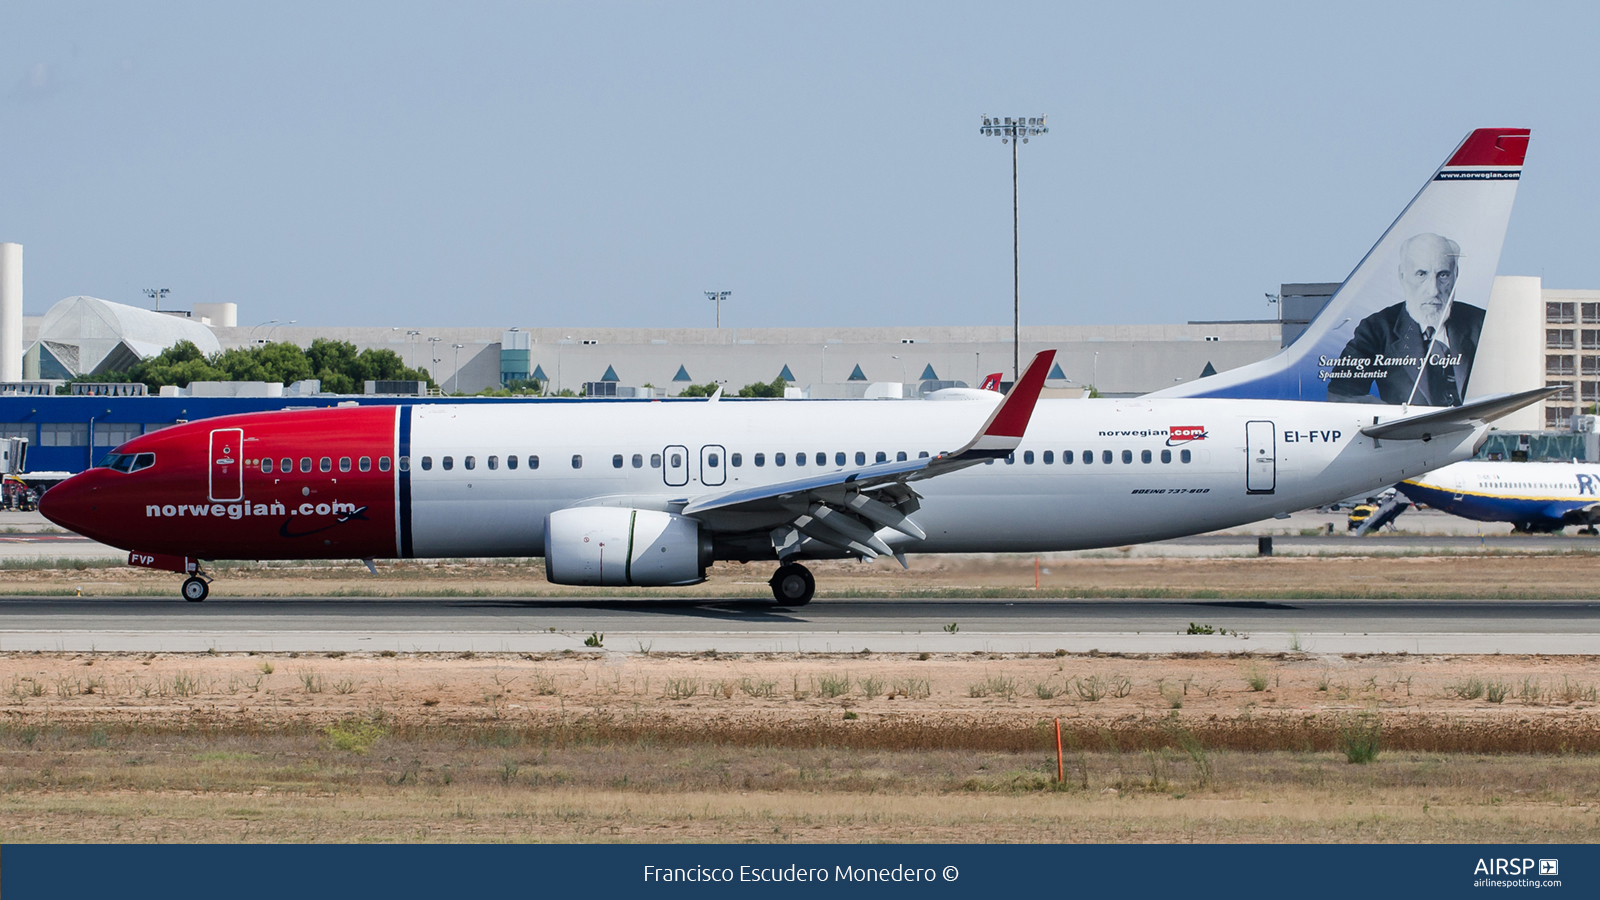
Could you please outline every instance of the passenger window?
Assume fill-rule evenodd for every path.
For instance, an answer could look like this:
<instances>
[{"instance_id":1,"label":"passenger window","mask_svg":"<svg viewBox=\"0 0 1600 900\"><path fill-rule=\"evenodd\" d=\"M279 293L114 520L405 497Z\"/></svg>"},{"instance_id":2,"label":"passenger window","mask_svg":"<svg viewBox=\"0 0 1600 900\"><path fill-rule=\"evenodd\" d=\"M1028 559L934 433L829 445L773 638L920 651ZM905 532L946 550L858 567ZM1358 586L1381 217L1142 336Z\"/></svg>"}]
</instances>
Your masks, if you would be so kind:
<instances>
[{"instance_id":1,"label":"passenger window","mask_svg":"<svg viewBox=\"0 0 1600 900\"><path fill-rule=\"evenodd\" d=\"M1191 462L1191 451L1188 449L1184 449L1180 451L1180 459L1182 463L1186 464Z\"/></svg>"},{"instance_id":2,"label":"passenger window","mask_svg":"<svg viewBox=\"0 0 1600 900\"><path fill-rule=\"evenodd\" d=\"M342 472L349 472L352 468L352 460L348 457L341 457L339 461L339 470Z\"/></svg>"},{"instance_id":3,"label":"passenger window","mask_svg":"<svg viewBox=\"0 0 1600 900\"><path fill-rule=\"evenodd\" d=\"M802 452L795 455L795 464L798 466L805 466L807 463L807 454Z\"/></svg>"},{"instance_id":4,"label":"passenger window","mask_svg":"<svg viewBox=\"0 0 1600 900\"><path fill-rule=\"evenodd\" d=\"M288 474L294 471L294 464L292 459L288 458L284 458L280 460L279 471L284 474Z\"/></svg>"},{"instance_id":5,"label":"passenger window","mask_svg":"<svg viewBox=\"0 0 1600 900\"><path fill-rule=\"evenodd\" d=\"M1123 464L1131 464L1133 460L1133 455L1131 450L1122 450L1121 455Z\"/></svg>"},{"instance_id":6,"label":"passenger window","mask_svg":"<svg viewBox=\"0 0 1600 900\"><path fill-rule=\"evenodd\" d=\"M759 453L754 454L753 460L755 467L764 467L765 463L765 453Z\"/></svg>"},{"instance_id":7,"label":"passenger window","mask_svg":"<svg viewBox=\"0 0 1600 900\"><path fill-rule=\"evenodd\" d=\"M1006 465L1014 465L1016 460L1016 455L1014 451L1008 454L1004 457Z\"/></svg>"},{"instance_id":8,"label":"passenger window","mask_svg":"<svg viewBox=\"0 0 1600 900\"><path fill-rule=\"evenodd\" d=\"M835 452L835 465L843 467L846 463L846 455L842 452ZM817 465L826 465L826 454L818 453Z\"/></svg>"},{"instance_id":9,"label":"passenger window","mask_svg":"<svg viewBox=\"0 0 1600 900\"><path fill-rule=\"evenodd\" d=\"M530 455L528 458L528 468L531 470L537 470L539 467L539 457L536 455Z\"/></svg>"},{"instance_id":10,"label":"passenger window","mask_svg":"<svg viewBox=\"0 0 1600 900\"><path fill-rule=\"evenodd\" d=\"M777 452L774 456L774 465L778 467L783 467L786 463L786 454L782 452Z\"/></svg>"},{"instance_id":11,"label":"passenger window","mask_svg":"<svg viewBox=\"0 0 1600 900\"><path fill-rule=\"evenodd\" d=\"M358 462L358 469L362 472L370 472L372 463L370 457L362 456Z\"/></svg>"},{"instance_id":12,"label":"passenger window","mask_svg":"<svg viewBox=\"0 0 1600 900\"><path fill-rule=\"evenodd\" d=\"M325 473L332 471L332 459L327 457L323 457L319 459L319 467L320 471Z\"/></svg>"},{"instance_id":13,"label":"passenger window","mask_svg":"<svg viewBox=\"0 0 1600 900\"><path fill-rule=\"evenodd\" d=\"M861 451L857 451L855 454L855 462L857 466L865 465L866 461L865 453Z\"/></svg>"},{"instance_id":14,"label":"passenger window","mask_svg":"<svg viewBox=\"0 0 1600 900\"><path fill-rule=\"evenodd\" d=\"M464 469L471 470L475 469L475 456L469 455L464 457Z\"/></svg>"},{"instance_id":15,"label":"passenger window","mask_svg":"<svg viewBox=\"0 0 1600 900\"><path fill-rule=\"evenodd\" d=\"M486 457L486 465L489 470L497 470L499 462L497 454Z\"/></svg>"},{"instance_id":16,"label":"passenger window","mask_svg":"<svg viewBox=\"0 0 1600 900\"><path fill-rule=\"evenodd\" d=\"M583 462L581 454L574 454L571 463L573 469L582 469Z\"/></svg>"},{"instance_id":17,"label":"passenger window","mask_svg":"<svg viewBox=\"0 0 1600 900\"><path fill-rule=\"evenodd\" d=\"M1063 465L1071 465L1074 461L1074 452L1069 450L1067 451L1063 451L1061 457Z\"/></svg>"},{"instance_id":18,"label":"passenger window","mask_svg":"<svg viewBox=\"0 0 1600 900\"><path fill-rule=\"evenodd\" d=\"M1034 464L1035 460L1035 456L1034 451L1024 451L1024 463L1028 465Z\"/></svg>"},{"instance_id":19,"label":"passenger window","mask_svg":"<svg viewBox=\"0 0 1600 900\"><path fill-rule=\"evenodd\" d=\"M1085 451L1082 455L1083 464L1092 464L1095 458L1092 451Z\"/></svg>"},{"instance_id":20,"label":"passenger window","mask_svg":"<svg viewBox=\"0 0 1600 900\"><path fill-rule=\"evenodd\" d=\"M1054 452L1047 450L1042 452L1042 460L1043 464L1049 465L1054 463Z\"/></svg>"},{"instance_id":21,"label":"passenger window","mask_svg":"<svg viewBox=\"0 0 1600 900\"><path fill-rule=\"evenodd\" d=\"M423 470L426 471L431 470L433 462L431 456L425 456L421 458L421 465Z\"/></svg>"},{"instance_id":22,"label":"passenger window","mask_svg":"<svg viewBox=\"0 0 1600 900\"><path fill-rule=\"evenodd\" d=\"M677 453L670 454L669 463L670 467L675 469L681 467L683 464L682 456Z\"/></svg>"},{"instance_id":23,"label":"passenger window","mask_svg":"<svg viewBox=\"0 0 1600 900\"><path fill-rule=\"evenodd\" d=\"M614 454L612 461L613 467L616 469L621 469L624 465L624 459L622 454Z\"/></svg>"},{"instance_id":24,"label":"passenger window","mask_svg":"<svg viewBox=\"0 0 1600 900\"><path fill-rule=\"evenodd\" d=\"M270 458L263 458L261 461L261 472L265 474L271 474L274 469L274 461Z\"/></svg>"},{"instance_id":25,"label":"passenger window","mask_svg":"<svg viewBox=\"0 0 1600 900\"><path fill-rule=\"evenodd\" d=\"M650 460L650 464L652 468L660 468L662 464L662 458L661 454L652 454Z\"/></svg>"},{"instance_id":26,"label":"passenger window","mask_svg":"<svg viewBox=\"0 0 1600 900\"><path fill-rule=\"evenodd\" d=\"M442 468L447 471L452 470L454 464L453 457L447 455L442 458Z\"/></svg>"},{"instance_id":27,"label":"passenger window","mask_svg":"<svg viewBox=\"0 0 1600 900\"><path fill-rule=\"evenodd\" d=\"M1147 464L1152 463L1152 454L1150 450L1143 450L1141 453L1141 462Z\"/></svg>"},{"instance_id":28,"label":"passenger window","mask_svg":"<svg viewBox=\"0 0 1600 900\"><path fill-rule=\"evenodd\" d=\"M1103 450L1101 456L1101 462L1104 464L1111 464L1113 461L1113 452L1109 450Z\"/></svg>"},{"instance_id":29,"label":"passenger window","mask_svg":"<svg viewBox=\"0 0 1600 900\"><path fill-rule=\"evenodd\" d=\"M882 451L878 451L875 456L875 463L883 463L887 461L887 454Z\"/></svg>"},{"instance_id":30,"label":"passenger window","mask_svg":"<svg viewBox=\"0 0 1600 900\"><path fill-rule=\"evenodd\" d=\"M642 454L636 454L638 453L632 455L632 467L637 469L643 467L643 458Z\"/></svg>"},{"instance_id":31,"label":"passenger window","mask_svg":"<svg viewBox=\"0 0 1600 900\"><path fill-rule=\"evenodd\" d=\"M1172 460L1172 455L1170 449L1163 449L1160 454L1161 462L1164 464L1170 464Z\"/></svg>"},{"instance_id":32,"label":"passenger window","mask_svg":"<svg viewBox=\"0 0 1600 900\"><path fill-rule=\"evenodd\" d=\"M730 454L730 464L734 467L742 467L742 454L737 452Z\"/></svg>"},{"instance_id":33,"label":"passenger window","mask_svg":"<svg viewBox=\"0 0 1600 900\"><path fill-rule=\"evenodd\" d=\"M918 458L928 458L930 455L928 451L922 451L918 453Z\"/></svg>"},{"instance_id":34,"label":"passenger window","mask_svg":"<svg viewBox=\"0 0 1600 900\"><path fill-rule=\"evenodd\" d=\"M509 470L514 470L518 469L519 459L516 455L508 455L506 459L506 465Z\"/></svg>"},{"instance_id":35,"label":"passenger window","mask_svg":"<svg viewBox=\"0 0 1600 900\"><path fill-rule=\"evenodd\" d=\"M707 458L708 467L715 468L719 466L719 456L715 453L711 453Z\"/></svg>"},{"instance_id":36,"label":"passenger window","mask_svg":"<svg viewBox=\"0 0 1600 900\"><path fill-rule=\"evenodd\" d=\"M390 457L384 456L379 458L378 463L379 472L386 472L390 471L391 465Z\"/></svg>"},{"instance_id":37,"label":"passenger window","mask_svg":"<svg viewBox=\"0 0 1600 900\"><path fill-rule=\"evenodd\" d=\"M906 461L908 457L906 451L900 451L897 453L896 460L899 461Z\"/></svg>"},{"instance_id":38,"label":"passenger window","mask_svg":"<svg viewBox=\"0 0 1600 900\"><path fill-rule=\"evenodd\" d=\"M308 473L312 471L313 466L313 462L311 458L307 457L308 458L301 458L299 464L299 470L303 473Z\"/></svg>"}]
</instances>

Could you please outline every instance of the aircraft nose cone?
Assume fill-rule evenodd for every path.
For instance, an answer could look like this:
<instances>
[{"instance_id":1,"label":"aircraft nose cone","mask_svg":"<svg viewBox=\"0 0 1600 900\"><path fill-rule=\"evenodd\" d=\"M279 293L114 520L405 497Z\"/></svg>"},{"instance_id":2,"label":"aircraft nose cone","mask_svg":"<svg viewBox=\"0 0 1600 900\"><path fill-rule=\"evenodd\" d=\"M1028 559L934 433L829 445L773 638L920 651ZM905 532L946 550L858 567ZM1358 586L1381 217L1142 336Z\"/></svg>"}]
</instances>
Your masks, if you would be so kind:
<instances>
[{"instance_id":1,"label":"aircraft nose cone","mask_svg":"<svg viewBox=\"0 0 1600 900\"><path fill-rule=\"evenodd\" d=\"M39 511L48 520L71 531L82 533L94 519L95 489L87 481L84 474L79 474L64 481L44 493L39 499Z\"/></svg>"}]
</instances>

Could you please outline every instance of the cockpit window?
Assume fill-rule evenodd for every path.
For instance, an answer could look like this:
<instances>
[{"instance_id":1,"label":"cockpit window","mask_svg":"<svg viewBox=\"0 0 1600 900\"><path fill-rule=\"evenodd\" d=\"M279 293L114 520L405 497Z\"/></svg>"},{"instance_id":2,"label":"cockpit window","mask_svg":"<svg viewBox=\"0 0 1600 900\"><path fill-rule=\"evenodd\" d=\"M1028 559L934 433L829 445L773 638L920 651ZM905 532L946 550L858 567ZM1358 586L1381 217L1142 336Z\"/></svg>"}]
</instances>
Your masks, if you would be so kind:
<instances>
[{"instance_id":1,"label":"cockpit window","mask_svg":"<svg viewBox=\"0 0 1600 900\"><path fill-rule=\"evenodd\" d=\"M134 455L126 454L109 453L99 462L99 467L109 468L121 472L129 472L134 461Z\"/></svg>"},{"instance_id":2,"label":"cockpit window","mask_svg":"<svg viewBox=\"0 0 1600 900\"><path fill-rule=\"evenodd\" d=\"M129 473L152 467L155 462L155 454L148 453L128 454L108 453L99 463L99 467L109 468L122 473Z\"/></svg>"}]
</instances>

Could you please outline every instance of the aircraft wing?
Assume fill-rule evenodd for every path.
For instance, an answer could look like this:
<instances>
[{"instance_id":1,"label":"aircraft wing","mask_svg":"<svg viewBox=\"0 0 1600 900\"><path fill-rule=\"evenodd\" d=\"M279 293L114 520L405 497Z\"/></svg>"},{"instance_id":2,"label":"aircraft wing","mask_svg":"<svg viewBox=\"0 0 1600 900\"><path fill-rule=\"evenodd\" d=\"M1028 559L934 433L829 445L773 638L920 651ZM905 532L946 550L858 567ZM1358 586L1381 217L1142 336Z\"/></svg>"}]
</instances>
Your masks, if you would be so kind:
<instances>
[{"instance_id":1,"label":"aircraft wing","mask_svg":"<svg viewBox=\"0 0 1600 900\"><path fill-rule=\"evenodd\" d=\"M1055 355L1054 349L1037 354L1015 386L968 442L958 450L927 457L818 474L785 482L693 497L680 513L700 519L718 531L771 529L771 540L781 559L798 553L804 537L867 558L894 553L875 533L886 527L921 541L927 535L909 518L921 505L911 484L1009 455L1020 444Z\"/></svg>"},{"instance_id":2,"label":"aircraft wing","mask_svg":"<svg viewBox=\"0 0 1600 900\"><path fill-rule=\"evenodd\" d=\"M1467 431L1570 388L1540 388L1511 394L1496 395L1472 401L1461 405L1363 427L1361 433L1376 439L1389 440L1417 440L1428 441L1435 437Z\"/></svg>"}]
</instances>

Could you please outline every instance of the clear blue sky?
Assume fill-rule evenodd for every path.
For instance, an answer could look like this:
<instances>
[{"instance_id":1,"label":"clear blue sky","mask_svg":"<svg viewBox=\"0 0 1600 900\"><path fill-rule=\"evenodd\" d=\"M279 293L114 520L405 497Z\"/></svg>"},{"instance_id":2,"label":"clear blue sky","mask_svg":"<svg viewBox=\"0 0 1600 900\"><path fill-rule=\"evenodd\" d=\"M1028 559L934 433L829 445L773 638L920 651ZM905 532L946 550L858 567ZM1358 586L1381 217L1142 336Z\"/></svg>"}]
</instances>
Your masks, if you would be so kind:
<instances>
[{"instance_id":1,"label":"clear blue sky","mask_svg":"<svg viewBox=\"0 0 1600 900\"><path fill-rule=\"evenodd\" d=\"M1262 295L1282 281L1341 280L1458 140L1474 126L1530 126L1534 134L1500 273L1544 275L1548 287L1600 287L1598 5L1542 3L1106 4L769 3L0 3L0 239L25 243L28 313L75 293L141 303L141 287L171 287L174 303L237 301L242 325L275 318L330 325L710 326L706 289L731 289L725 326L1010 324L1010 151L977 133L980 115L1050 115L1051 134L1022 148L1022 262L1025 324L1143 323L1272 316Z\"/></svg>"}]
</instances>

